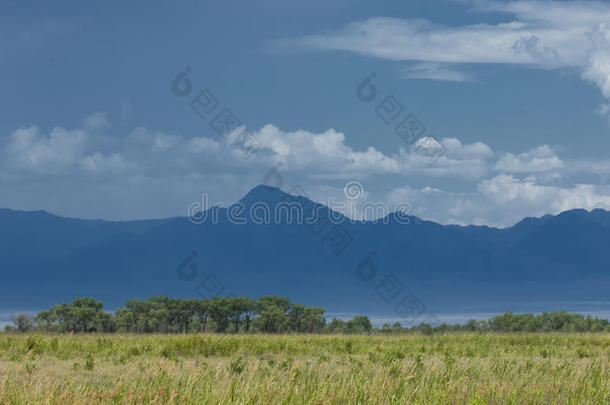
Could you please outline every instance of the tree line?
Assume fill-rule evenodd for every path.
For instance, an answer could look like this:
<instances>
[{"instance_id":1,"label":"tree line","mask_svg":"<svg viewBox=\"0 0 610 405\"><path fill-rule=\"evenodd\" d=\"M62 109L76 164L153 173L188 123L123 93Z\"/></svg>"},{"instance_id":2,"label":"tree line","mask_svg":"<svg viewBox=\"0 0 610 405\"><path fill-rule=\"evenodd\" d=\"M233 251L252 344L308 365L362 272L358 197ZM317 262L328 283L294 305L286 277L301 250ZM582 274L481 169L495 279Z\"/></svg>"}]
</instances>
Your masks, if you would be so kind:
<instances>
[{"instance_id":1,"label":"tree line","mask_svg":"<svg viewBox=\"0 0 610 405\"><path fill-rule=\"evenodd\" d=\"M209 299L181 299L159 296L142 300L134 299L127 301L125 305L112 313L102 311L103 303L92 298L76 298L70 303L63 303L42 311L32 318L22 314L13 317L14 326L8 326L5 330L50 332L99 333L124 332L129 333L187 333L198 332L243 333L253 332L268 333L321 333L325 332L346 333L364 333L372 330L372 324L366 316L357 316L347 322L335 320L327 325L324 308L291 303L287 297L264 296L256 300L245 297L216 297Z\"/></svg>"},{"instance_id":2,"label":"tree line","mask_svg":"<svg viewBox=\"0 0 610 405\"><path fill-rule=\"evenodd\" d=\"M384 324L378 331L385 333L400 333L406 330L421 332L426 334L456 332L476 332L480 333L491 332L505 333L516 332L610 332L610 324L609 320L576 313L569 313L565 311L551 312L545 312L536 315L531 313L517 314L510 311L503 314L495 316L487 320L476 320L472 319L463 324L450 325L445 323L436 326L421 324L408 328L403 328L398 322L392 325Z\"/></svg>"},{"instance_id":3,"label":"tree line","mask_svg":"<svg viewBox=\"0 0 610 405\"><path fill-rule=\"evenodd\" d=\"M327 322L324 308L291 303L287 297L264 296L256 300L245 297L216 297L209 299L180 299L161 296L141 300L133 299L112 313L102 311L103 303L92 298L76 298L70 303L63 303L42 311L32 318L23 314L13 316L14 326L6 326L5 331L29 332L34 331L42 332L107 333L119 332L128 333L190 333L203 332L236 333L399 333L417 332L425 334L459 332L593 332L610 331L609 320L564 311L538 314L516 314L510 311L486 320L470 320L464 324L449 325L445 323L434 325L423 323L405 328L398 321L392 325L387 324L375 329L367 316L356 316L347 321L335 318Z\"/></svg>"}]
</instances>

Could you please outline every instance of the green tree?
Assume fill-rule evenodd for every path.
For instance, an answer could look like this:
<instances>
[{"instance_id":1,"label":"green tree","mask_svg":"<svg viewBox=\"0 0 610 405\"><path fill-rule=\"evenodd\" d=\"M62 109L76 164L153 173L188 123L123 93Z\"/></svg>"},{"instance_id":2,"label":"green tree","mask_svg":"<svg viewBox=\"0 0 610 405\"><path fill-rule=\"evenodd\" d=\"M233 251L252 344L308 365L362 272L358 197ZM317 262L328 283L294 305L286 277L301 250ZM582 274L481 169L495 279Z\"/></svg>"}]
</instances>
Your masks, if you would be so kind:
<instances>
[{"instance_id":1,"label":"green tree","mask_svg":"<svg viewBox=\"0 0 610 405\"><path fill-rule=\"evenodd\" d=\"M24 314L16 314L11 316L11 318L14 324L17 331L20 332L26 332L30 331L33 325L33 323L29 316L28 316Z\"/></svg>"},{"instance_id":2,"label":"green tree","mask_svg":"<svg viewBox=\"0 0 610 405\"><path fill-rule=\"evenodd\" d=\"M274 306L268 306L260 312L258 320L260 327L260 331L268 333L277 333L286 331L287 322L287 318L285 312L282 308Z\"/></svg>"},{"instance_id":3,"label":"green tree","mask_svg":"<svg viewBox=\"0 0 610 405\"><path fill-rule=\"evenodd\" d=\"M45 310L41 311L35 316L34 320L38 327L46 331L51 331L57 319L56 315L54 311L50 310Z\"/></svg>"},{"instance_id":4,"label":"green tree","mask_svg":"<svg viewBox=\"0 0 610 405\"><path fill-rule=\"evenodd\" d=\"M359 315L353 318L346 323L347 332L352 333L359 333L370 332L372 329L372 325L368 317Z\"/></svg>"},{"instance_id":5,"label":"green tree","mask_svg":"<svg viewBox=\"0 0 610 405\"><path fill-rule=\"evenodd\" d=\"M229 325L229 320L230 312L228 299L223 297L214 297L209 300L209 305L210 317L214 322L216 326L215 331L218 332L225 332Z\"/></svg>"},{"instance_id":6,"label":"green tree","mask_svg":"<svg viewBox=\"0 0 610 405\"><path fill-rule=\"evenodd\" d=\"M195 306L195 315L198 322L198 328L199 332L205 331L210 311L210 307L209 300L205 299L201 299L203 300L199 300Z\"/></svg>"},{"instance_id":7,"label":"green tree","mask_svg":"<svg viewBox=\"0 0 610 405\"><path fill-rule=\"evenodd\" d=\"M258 301L247 298L244 298L242 303L244 312L245 330L247 332L250 330L252 319L256 313L258 306Z\"/></svg>"},{"instance_id":8,"label":"green tree","mask_svg":"<svg viewBox=\"0 0 610 405\"><path fill-rule=\"evenodd\" d=\"M325 309L320 307L305 307L303 315L302 323L302 327L297 331L302 332L307 332L311 333L318 332L322 331L326 324L326 320L324 317Z\"/></svg>"},{"instance_id":9,"label":"green tree","mask_svg":"<svg viewBox=\"0 0 610 405\"><path fill-rule=\"evenodd\" d=\"M292 304L289 308L288 312L288 316L287 325L290 331L298 332L302 332L303 330L302 324L304 315L306 310L306 306L299 304Z\"/></svg>"},{"instance_id":10,"label":"green tree","mask_svg":"<svg viewBox=\"0 0 610 405\"><path fill-rule=\"evenodd\" d=\"M347 330L346 322L342 320L337 318L333 318L329 324L327 325L327 329L329 333L345 333Z\"/></svg>"}]
</instances>

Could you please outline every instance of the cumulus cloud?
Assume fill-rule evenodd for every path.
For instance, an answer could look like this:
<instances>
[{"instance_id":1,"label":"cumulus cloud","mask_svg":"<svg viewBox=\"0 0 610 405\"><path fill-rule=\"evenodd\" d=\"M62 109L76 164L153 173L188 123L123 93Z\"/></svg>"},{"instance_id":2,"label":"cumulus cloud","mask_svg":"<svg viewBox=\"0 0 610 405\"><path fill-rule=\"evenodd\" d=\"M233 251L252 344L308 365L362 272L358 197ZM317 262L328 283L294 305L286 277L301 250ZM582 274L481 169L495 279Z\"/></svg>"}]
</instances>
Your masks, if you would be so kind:
<instances>
[{"instance_id":1,"label":"cumulus cloud","mask_svg":"<svg viewBox=\"0 0 610 405\"><path fill-rule=\"evenodd\" d=\"M606 23L601 23L590 32L590 38L593 46L589 56L588 64L585 68L583 74L584 79L594 83L599 87L606 98L610 99L610 29ZM610 124L610 109L607 104L601 104L597 112L602 115L606 115Z\"/></svg>"},{"instance_id":2,"label":"cumulus cloud","mask_svg":"<svg viewBox=\"0 0 610 405\"><path fill-rule=\"evenodd\" d=\"M137 127L125 136L118 135L103 137L94 130L90 120L85 119L82 128L70 129L56 127L46 134L36 126L14 130L6 142L3 162L0 166L4 175L13 174L40 176L52 176L58 173L71 174L110 174L156 176L166 173L185 175L199 171L217 174L230 173L243 167L245 162L241 153L232 143L231 136L226 141L204 137L192 137L152 130L145 127ZM371 146L356 150L348 144L345 134L332 129L319 133L304 130L284 131L271 123L249 133L259 141L259 150L247 161L248 167L268 168L273 165L282 165L284 171L308 173L311 178L359 178L380 175L418 175L440 177L482 178L488 170L488 160L495 156L490 147L482 143L462 144L457 138L445 138L438 141L432 138L421 138L410 147L402 147L392 153L385 153Z\"/></svg>"},{"instance_id":3,"label":"cumulus cloud","mask_svg":"<svg viewBox=\"0 0 610 405\"><path fill-rule=\"evenodd\" d=\"M448 156L458 158L456 159L484 160L494 158L494 153L489 146L481 142L477 142L470 144L463 144L456 138L444 138L442 142L447 151Z\"/></svg>"},{"instance_id":4,"label":"cumulus cloud","mask_svg":"<svg viewBox=\"0 0 610 405\"><path fill-rule=\"evenodd\" d=\"M6 162L14 168L36 172L55 172L63 168L77 164L82 157L87 134L81 130L68 131L60 127L54 127L48 135L41 135L38 126L33 126L28 128L20 128L12 133L6 151Z\"/></svg>"},{"instance_id":5,"label":"cumulus cloud","mask_svg":"<svg viewBox=\"0 0 610 405\"><path fill-rule=\"evenodd\" d=\"M493 156L491 149L483 143L463 144L455 138L444 138L438 141L425 137L420 139L410 148L399 148L398 153L386 154L371 146L363 150L355 150L346 143L346 135L331 128L323 133L314 133L302 130L289 132L283 131L270 123L252 134L262 143L261 152L257 153L251 160L265 163L282 164L285 170L307 170L319 177L326 175L334 177L343 177L348 175L361 177L382 174L396 174L409 175L415 173L424 175L475 178L481 177L487 170L486 160ZM445 153L432 162L430 154L425 149L439 149L440 143Z\"/></svg>"},{"instance_id":6,"label":"cumulus cloud","mask_svg":"<svg viewBox=\"0 0 610 405\"><path fill-rule=\"evenodd\" d=\"M511 153L507 153L501 156L494 166L494 170L512 173L534 173L559 169L564 167L564 163L553 151L548 145L542 145L524 153L516 155Z\"/></svg>"},{"instance_id":7,"label":"cumulus cloud","mask_svg":"<svg viewBox=\"0 0 610 405\"><path fill-rule=\"evenodd\" d=\"M599 186L588 184L578 184L571 187L558 187L538 184L536 177L528 177L524 179L519 179L511 175L502 174L490 179L482 181L479 186L479 190L483 196L496 202L502 206L523 206L537 215L548 213L555 214L569 209L578 208L590 209L597 208L610 209L610 196L607 190L602 191Z\"/></svg>"},{"instance_id":8,"label":"cumulus cloud","mask_svg":"<svg viewBox=\"0 0 610 405\"><path fill-rule=\"evenodd\" d=\"M117 153L106 155L98 151L88 152L94 144L93 137L86 131L82 129L68 130L61 127L54 127L48 135L42 134L37 126L26 128L20 128L12 133L6 148L4 171L41 176L50 176L60 174L71 174L83 170L91 172L107 170L124 170L135 166L127 162Z\"/></svg>"},{"instance_id":9,"label":"cumulus cloud","mask_svg":"<svg viewBox=\"0 0 610 405\"><path fill-rule=\"evenodd\" d=\"M579 208L590 210L596 208L610 209L610 188L602 186L589 184L579 184L565 187L546 185L534 176L520 178L507 174L499 174L491 178L483 180L478 183L476 190L460 193L426 187L419 189L408 186L394 188L385 198L390 205L403 201L411 201L414 207L414 214L424 218L446 224L474 225L489 225L499 227L504 227L513 225L525 217L559 213L570 209Z\"/></svg>"},{"instance_id":10,"label":"cumulus cloud","mask_svg":"<svg viewBox=\"0 0 610 405\"><path fill-rule=\"evenodd\" d=\"M85 217L102 217L120 219L184 215L184 209L204 191L217 195L219 200L227 202L241 198L248 189L262 183L270 168L279 166L285 179L305 187L316 200L323 202L331 196L340 202L345 181L357 179L373 187L364 191L356 205L386 201L389 208L405 202L413 205L412 214L444 223L510 225L525 216L553 213L572 208L610 208L610 190L575 179L588 177L610 178L610 160L563 160L549 145L542 145L522 153L497 153L482 142L463 143L457 138L421 138L409 147L403 147L392 153L383 152L371 146L357 149L349 145L347 134L331 129L318 133L303 130L285 131L270 123L251 133L260 143L260 149L246 161L232 144L233 134L225 141L204 137L193 137L138 127L123 136L119 134L103 137L84 123L82 128L70 129L57 126L45 132L36 126L18 128L7 137L0 160L0 184L5 192L0 195L0 206L13 206L24 209L50 209L57 213ZM375 188L376 183L409 185L397 187L389 193ZM449 189L456 182L470 186L470 191L458 193ZM410 184L423 183L419 188Z\"/></svg>"},{"instance_id":11,"label":"cumulus cloud","mask_svg":"<svg viewBox=\"0 0 610 405\"><path fill-rule=\"evenodd\" d=\"M406 78L423 78L441 80L466 81L472 78L457 70L454 64L479 63L513 64L550 69L564 67L578 67L584 79L597 85L606 98L610 98L610 54L608 26L610 19L610 4L594 1L540 1L518 0L509 2L489 1L475 1L465 2L472 10L485 13L498 12L512 16L513 21L493 24L483 23L459 26L444 26L422 19L407 19L376 17L350 23L340 29L324 33L276 41L276 47L353 52L363 55L397 61L420 61L402 73Z\"/></svg>"},{"instance_id":12,"label":"cumulus cloud","mask_svg":"<svg viewBox=\"0 0 610 405\"><path fill-rule=\"evenodd\" d=\"M330 172L355 172L382 173L387 172L398 173L402 170L399 162L393 157L385 155L373 147L369 147L362 151L356 151L345 143L345 135L332 129L317 134L302 130L290 132L285 132L270 124L252 133L262 144L264 151L270 152L271 160L275 163L282 163L289 168L296 169L317 166L319 170Z\"/></svg>"}]
</instances>

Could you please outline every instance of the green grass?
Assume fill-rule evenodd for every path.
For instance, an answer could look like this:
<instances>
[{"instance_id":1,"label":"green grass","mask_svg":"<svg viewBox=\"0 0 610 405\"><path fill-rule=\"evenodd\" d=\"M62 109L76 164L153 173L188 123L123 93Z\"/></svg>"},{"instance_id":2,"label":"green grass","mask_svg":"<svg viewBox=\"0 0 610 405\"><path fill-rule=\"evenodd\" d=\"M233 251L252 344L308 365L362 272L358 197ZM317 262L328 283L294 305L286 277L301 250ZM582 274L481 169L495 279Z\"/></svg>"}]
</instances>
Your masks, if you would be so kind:
<instances>
[{"instance_id":1,"label":"green grass","mask_svg":"<svg viewBox=\"0 0 610 405\"><path fill-rule=\"evenodd\" d=\"M252 403L398 403L468 403L472 404L529 403L610 404L610 334L468 334L383 336L305 335L43 335L0 334L0 404L67 403L179 403L183 404Z\"/></svg>"}]
</instances>

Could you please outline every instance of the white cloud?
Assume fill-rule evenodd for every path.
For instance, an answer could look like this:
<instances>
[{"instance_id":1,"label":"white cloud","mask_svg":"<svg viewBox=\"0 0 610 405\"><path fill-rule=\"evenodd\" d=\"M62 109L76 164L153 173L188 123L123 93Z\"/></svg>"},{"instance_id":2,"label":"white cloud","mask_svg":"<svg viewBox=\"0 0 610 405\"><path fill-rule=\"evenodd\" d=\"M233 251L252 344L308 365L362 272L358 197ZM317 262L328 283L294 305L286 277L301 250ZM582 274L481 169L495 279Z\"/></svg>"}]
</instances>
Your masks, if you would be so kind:
<instances>
[{"instance_id":1,"label":"white cloud","mask_svg":"<svg viewBox=\"0 0 610 405\"><path fill-rule=\"evenodd\" d=\"M526 35L523 25L518 23L491 25L482 24L460 27L449 27L438 25L422 19L411 20L383 17L376 17L348 24L342 29L328 34L307 36L297 39L289 39L280 41L276 44L283 47L299 47L323 50L339 50L355 52L363 55L399 61L414 60L447 63L513 63L536 64L536 59L528 54L515 51L514 45Z\"/></svg>"},{"instance_id":2,"label":"white cloud","mask_svg":"<svg viewBox=\"0 0 610 405\"><path fill-rule=\"evenodd\" d=\"M119 152L106 155L98 151L87 153L94 144L93 137L83 129L69 130L59 127L54 127L48 135L41 134L37 125L32 127L18 129L11 134L6 150L5 170L37 176L51 176L59 174L73 174L83 169L89 172L98 172L110 170L119 171L134 168L135 164L126 162Z\"/></svg>"},{"instance_id":3,"label":"white cloud","mask_svg":"<svg viewBox=\"0 0 610 405\"><path fill-rule=\"evenodd\" d=\"M609 190L601 190L599 186L588 184L578 184L572 187L562 187L539 185L535 177L529 177L521 180L510 175L501 174L491 179L482 181L479 186L479 191L488 198L496 202L501 206L524 206L530 211L534 211L536 216L548 213L555 214L569 209L580 208L588 209L599 208L610 209L610 195Z\"/></svg>"},{"instance_id":4,"label":"white cloud","mask_svg":"<svg viewBox=\"0 0 610 405\"><path fill-rule=\"evenodd\" d=\"M443 138L442 142L447 151L448 156L460 159L469 159L484 160L494 158L494 153L489 146L481 142L477 142L470 144L463 144L456 138Z\"/></svg>"},{"instance_id":5,"label":"white cloud","mask_svg":"<svg viewBox=\"0 0 610 405\"><path fill-rule=\"evenodd\" d=\"M369 147L363 151L355 151L345 143L345 135L332 129L319 134L302 130L290 132L285 132L270 123L252 134L261 142L265 151L271 152L271 161L275 163L281 162L285 168L295 169L314 168L322 172L359 172L372 174L377 173L397 173L401 172L401 166L395 157L385 155L373 147ZM261 159L268 158L268 154L257 154L254 158Z\"/></svg>"},{"instance_id":6,"label":"white cloud","mask_svg":"<svg viewBox=\"0 0 610 405\"><path fill-rule=\"evenodd\" d=\"M276 42L277 47L354 52L362 55L398 61L421 61L402 74L410 78L427 78L439 80L465 81L470 78L457 70L454 65L450 68L445 64L474 63L489 63L512 64L545 68L576 67L580 69L584 79L597 85L606 98L610 98L610 38L607 25L610 20L610 4L594 1L536 1L519 0L510 2L476 1L467 2L472 10L480 12L501 12L514 17L515 21L492 24L483 23L459 26L445 26L421 19L407 19L376 17L350 23L341 29L317 35L309 35L294 39L286 39Z\"/></svg>"},{"instance_id":7,"label":"white cloud","mask_svg":"<svg viewBox=\"0 0 610 405\"><path fill-rule=\"evenodd\" d=\"M211 152L219 152L220 146L218 142L209 138L201 137L196 137L188 140L188 149L196 153Z\"/></svg>"},{"instance_id":8,"label":"white cloud","mask_svg":"<svg viewBox=\"0 0 610 405\"><path fill-rule=\"evenodd\" d=\"M480 142L464 145L456 138L444 138L440 141L443 150L438 149L438 141L427 142L427 138L420 138L410 150L399 148L398 152L393 154L385 154L371 146L359 152L346 144L346 138L344 134L331 129L319 134L303 131L285 132L270 124L252 133L263 144L262 153L257 153L253 159L264 162L274 163L282 163L284 169L295 170L308 170L318 176L329 175L333 177L355 176L359 177L383 174L421 175L472 178L479 178L487 172L488 168L487 160L495 156L488 146ZM431 148L433 153L427 153Z\"/></svg>"},{"instance_id":9,"label":"white cloud","mask_svg":"<svg viewBox=\"0 0 610 405\"><path fill-rule=\"evenodd\" d=\"M494 167L494 170L512 173L535 173L563 168L565 164L552 150L548 145L542 145L527 152L517 155L511 153L507 153L501 156Z\"/></svg>"},{"instance_id":10,"label":"white cloud","mask_svg":"<svg viewBox=\"0 0 610 405\"><path fill-rule=\"evenodd\" d=\"M66 215L109 217L108 212L121 212L120 219L183 215L185 208L205 191L216 194L222 202L240 198L250 188L261 183L271 167L280 167L286 183L303 185L320 202L333 195L339 202L344 181L357 179L372 186L358 201L358 205L383 200L391 207L404 200L414 205L413 214L444 223L510 225L525 216L542 215L572 208L610 208L610 189L586 183L589 178L610 178L610 160L563 160L546 144L523 153L505 153L498 156L489 146L480 142L466 144L455 138L421 138L410 149L402 148L393 153L385 153L370 146L360 149L351 147L345 134L332 129L319 133L302 130L285 132L270 123L252 134L261 142L261 148L247 161L242 160L242 155L226 141L154 131L145 127L137 127L126 136L106 135L103 141L88 129L68 129L56 127L45 133L35 126L17 129L8 137L0 163L0 183L5 191L0 197L0 206L10 206L17 200L21 209L49 209ZM386 195L374 187L378 184L421 184L398 187ZM449 190L458 181L470 185L470 191L459 193ZM429 154L440 150L444 153L432 162ZM41 201L48 205L37 205Z\"/></svg>"},{"instance_id":11,"label":"white cloud","mask_svg":"<svg viewBox=\"0 0 610 405\"><path fill-rule=\"evenodd\" d=\"M85 129L94 131L106 127L109 123L105 112L97 112L90 115L83 119L83 126Z\"/></svg>"},{"instance_id":12,"label":"white cloud","mask_svg":"<svg viewBox=\"0 0 610 405\"><path fill-rule=\"evenodd\" d=\"M35 172L39 175L52 175L60 170L64 172L85 170L89 173L116 172L124 171L146 175L159 174L162 170L175 173L186 173L196 170L203 170L221 173L244 165L240 151L231 146L231 140L222 142L210 138L200 137L187 138L180 134L170 134L139 127L123 138L119 136L107 137L103 143L89 128L72 130L56 127L48 134L42 134L36 126L15 130L6 146L6 161L3 169ZM257 131L250 132L261 144L260 150L249 159L248 166L266 167L281 163L284 170L307 172L313 177L327 177L342 178L346 176L364 177L387 174L405 175L415 173L422 175L479 178L486 173L488 165L487 160L493 157L493 153L488 146L479 142L464 145L456 138L446 138L440 141L429 138L420 138L410 151L401 147L396 153L386 154L371 146L358 151L347 144L345 134L332 129L318 134L304 130L284 131L269 123ZM430 152L446 153L432 163Z\"/></svg>"},{"instance_id":13,"label":"white cloud","mask_svg":"<svg viewBox=\"0 0 610 405\"><path fill-rule=\"evenodd\" d=\"M472 75L461 71L449 65L445 64L430 62L424 62L422 63L418 63L402 70L400 74L401 77L409 79L424 79L444 81L465 82L477 81Z\"/></svg>"},{"instance_id":14,"label":"white cloud","mask_svg":"<svg viewBox=\"0 0 610 405\"><path fill-rule=\"evenodd\" d=\"M516 16L523 21L545 25L560 25L566 27L579 27L583 25L589 25L610 19L610 9L607 4L599 1L534 1L530 0L516 1L501 1L477 0L470 2L475 10L482 11L496 11L508 13Z\"/></svg>"},{"instance_id":15,"label":"white cloud","mask_svg":"<svg viewBox=\"0 0 610 405\"><path fill-rule=\"evenodd\" d=\"M81 159L82 167L86 170L92 172L105 172L107 171L122 172L133 169L137 166L134 163L126 162L122 155L117 153L113 153L106 156L99 152L96 152L91 155L86 156Z\"/></svg>"},{"instance_id":16,"label":"white cloud","mask_svg":"<svg viewBox=\"0 0 610 405\"><path fill-rule=\"evenodd\" d=\"M444 224L474 225L488 225L500 227L511 226L525 217L559 213L570 209L579 208L590 210L596 208L610 209L610 188L588 184L579 184L569 187L552 186L541 184L540 180L532 176L521 179L512 175L500 174L492 178L480 181L475 191L459 193L428 188L418 189L407 186L394 188L385 198L389 205L402 201L412 202L415 215Z\"/></svg>"},{"instance_id":17,"label":"white cloud","mask_svg":"<svg viewBox=\"0 0 610 405\"><path fill-rule=\"evenodd\" d=\"M36 172L54 172L62 168L76 164L82 156L87 135L84 131L80 130L69 131L59 127L54 127L48 136L42 136L37 125L27 128L20 128L12 133L6 151L6 160L8 164L18 169Z\"/></svg>"},{"instance_id":18,"label":"white cloud","mask_svg":"<svg viewBox=\"0 0 610 405\"><path fill-rule=\"evenodd\" d=\"M605 115L610 114L610 104L601 104L596 112L601 115Z\"/></svg>"},{"instance_id":19,"label":"white cloud","mask_svg":"<svg viewBox=\"0 0 610 405\"><path fill-rule=\"evenodd\" d=\"M479 179L486 175L489 169L489 160L493 158L494 154L490 147L480 142L476 142L472 144L462 144L457 138L444 138L438 141L425 136L417 141L411 151L401 148L396 159L401 165L403 174L436 177L450 177L465 179ZM437 146L440 142L442 149Z\"/></svg>"},{"instance_id":20,"label":"white cloud","mask_svg":"<svg viewBox=\"0 0 610 405\"><path fill-rule=\"evenodd\" d=\"M583 74L584 78L594 83L599 87L606 98L610 98L610 30L605 23L601 23L590 32L590 38L593 46L590 52L588 63L585 67Z\"/></svg>"}]
</instances>

